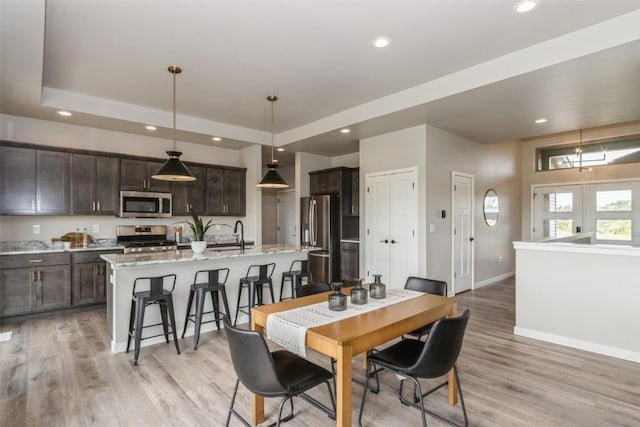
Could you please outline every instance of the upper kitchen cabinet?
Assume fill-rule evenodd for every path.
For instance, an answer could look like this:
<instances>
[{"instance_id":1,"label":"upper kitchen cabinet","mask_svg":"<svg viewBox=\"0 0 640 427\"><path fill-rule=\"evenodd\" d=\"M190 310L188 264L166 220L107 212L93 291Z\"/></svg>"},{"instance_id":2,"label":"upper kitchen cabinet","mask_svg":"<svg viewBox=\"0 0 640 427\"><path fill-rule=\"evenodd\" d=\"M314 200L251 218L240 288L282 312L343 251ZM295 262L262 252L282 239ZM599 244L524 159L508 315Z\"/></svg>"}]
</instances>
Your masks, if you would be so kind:
<instances>
[{"instance_id":1,"label":"upper kitchen cabinet","mask_svg":"<svg viewBox=\"0 0 640 427\"><path fill-rule=\"evenodd\" d=\"M0 200L0 213L4 214L21 215L27 214L58 215L69 213L69 153L8 146L1 146L2 158L0 176L2 178Z\"/></svg>"},{"instance_id":2,"label":"upper kitchen cabinet","mask_svg":"<svg viewBox=\"0 0 640 427\"><path fill-rule=\"evenodd\" d=\"M351 193L350 198L351 204L350 215L359 216L359 168L356 168L351 171Z\"/></svg>"},{"instance_id":3,"label":"upper kitchen cabinet","mask_svg":"<svg viewBox=\"0 0 640 427\"><path fill-rule=\"evenodd\" d=\"M206 215L237 216L246 216L246 169L234 168L207 168Z\"/></svg>"},{"instance_id":4,"label":"upper kitchen cabinet","mask_svg":"<svg viewBox=\"0 0 640 427\"><path fill-rule=\"evenodd\" d=\"M310 194L314 195L341 194L341 169L339 168L310 172Z\"/></svg>"},{"instance_id":5,"label":"upper kitchen cabinet","mask_svg":"<svg viewBox=\"0 0 640 427\"><path fill-rule=\"evenodd\" d=\"M115 215L117 211L119 188L119 172L120 162L118 158L74 153L71 157L71 205L73 214Z\"/></svg>"},{"instance_id":6,"label":"upper kitchen cabinet","mask_svg":"<svg viewBox=\"0 0 640 427\"><path fill-rule=\"evenodd\" d=\"M196 179L195 181L181 182L172 182L171 188L172 196L172 212L173 216L190 215L195 211L198 215L202 215L206 213L207 181L207 168L198 166L186 165Z\"/></svg>"},{"instance_id":7,"label":"upper kitchen cabinet","mask_svg":"<svg viewBox=\"0 0 640 427\"><path fill-rule=\"evenodd\" d=\"M125 190L167 192L171 192L171 182L152 179L151 176L162 166L162 162L149 161L129 159L121 159L120 168L120 189Z\"/></svg>"}]
</instances>

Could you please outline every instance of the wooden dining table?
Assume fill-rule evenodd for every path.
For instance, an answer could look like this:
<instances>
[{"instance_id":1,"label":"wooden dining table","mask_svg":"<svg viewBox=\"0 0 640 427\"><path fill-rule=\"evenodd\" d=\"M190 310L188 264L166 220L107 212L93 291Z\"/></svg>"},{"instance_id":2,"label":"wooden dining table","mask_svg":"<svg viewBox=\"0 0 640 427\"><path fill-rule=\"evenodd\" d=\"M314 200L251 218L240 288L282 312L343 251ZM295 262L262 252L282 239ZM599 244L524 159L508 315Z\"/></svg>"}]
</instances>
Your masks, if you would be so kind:
<instances>
[{"instance_id":1,"label":"wooden dining table","mask_svg":"<svg viewBox=\"0 0 640 427\"><path fill-rule=\"evenodd\" d=\"M336 402L337 406L336 425L342 427L350 427L352 418L352 357L368 351L415 329L444 317L457 316L457 303L456 298L425 294L417 297L328 324L308 329L306 336L306 347L336 359ZM321 294L270 304L254 307L251 324L251 329L264 333L269 314L280 312L328 300L329 291ZM264 422L264 401L261 396L253 395L253 421L256 425ZM457 404L457 395L454 375L452 370L448 375L448 398L451 405Z\"/></svg>"}]
</instances>

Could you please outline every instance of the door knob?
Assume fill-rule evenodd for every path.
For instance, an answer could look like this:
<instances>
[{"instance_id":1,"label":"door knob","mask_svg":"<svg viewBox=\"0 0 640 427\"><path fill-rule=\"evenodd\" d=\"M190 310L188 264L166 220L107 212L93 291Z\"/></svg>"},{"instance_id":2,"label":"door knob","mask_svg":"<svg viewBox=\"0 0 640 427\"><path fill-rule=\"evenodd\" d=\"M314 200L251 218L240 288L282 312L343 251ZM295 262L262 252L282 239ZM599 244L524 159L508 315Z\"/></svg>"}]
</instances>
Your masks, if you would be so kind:
<instances>
[{"instance_id":1,"label":"door knob","mask_svg":"<svg viewBox=\"0 0 640 427\"><path fill-rule=\"evenodd\" d=\"M470 236L469 241L473 242L475 240L473 239L475 238L471 237Z\"/></svg>"},{"instance_id":2,"label":"door knob","mask_svg":"<svg viewBox=\"0 0 640 427\"><path fill-rule=\"evenodd\" d=\"M398 242L392 239L390 242L392 244L398 243Z\"/></svg>"},{"instance_id":3,"label":"door knob","mask_svg":"<svg viewBox=\"0 0 640 427\"><path fill-rule=\"evenodd\" d=\"M388 239L384 239L386 240L380 240L381 244L382 243L388 244L389 243Z\"/></svg>"}]
</instances>

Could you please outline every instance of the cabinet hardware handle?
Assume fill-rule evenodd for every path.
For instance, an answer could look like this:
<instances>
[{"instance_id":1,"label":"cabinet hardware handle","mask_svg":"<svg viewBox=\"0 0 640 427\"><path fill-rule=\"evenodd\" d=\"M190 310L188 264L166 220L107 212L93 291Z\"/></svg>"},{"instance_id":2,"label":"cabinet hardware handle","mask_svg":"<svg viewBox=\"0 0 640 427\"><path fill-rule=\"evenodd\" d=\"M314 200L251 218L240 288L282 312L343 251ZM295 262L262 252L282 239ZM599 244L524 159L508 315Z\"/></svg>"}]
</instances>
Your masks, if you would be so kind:
<instances>
[{"instance_id":1,"label":"cabinet hardware handle","mask_svg":"<svg viewBox=\"0 0 640 427\"><path fill-rule=\"evenodd\" d=\"M42 282L43 280L43 273L42 271L38 271L38 281Z\"/></svg>"},{"instance_id":2,"label":"cabinet hardware handle","mask_svg":"<svg viewBox=\"0 0 640 427\"><path fill-rule=\"evenodd\" d=\"M31 209L34 210L35 210L35 200L32 199L31 202Z\"/></svg>"},{"instance_id":3,"label":"cabinet hardware handle","mask_svg":"<svg viewBox=\"0 0 640 427\"><path fill-rule=\"evenodd\" d=\"M381 244L382 243L388 244L389 243L388 239L384 239L386 240L380 240Z\"/></svg>"},{"instance_id":4,"label":"cabinet hardware handle","mask_svg":"<svg viewBox=\"0 0 640 427\"><path fill-rule=\"evenodd\" d=\"M95 202L97 203L97 211L100 211L101 210L100 201Z\"/></svg>"},{"instance_id":5,"label":"cabinet hardware handle","mask_svg":"<svg viewBox=\"0 0 640 427\"><path fill-rule=\"evenodd\" d=\"M96 202L94 201L92 201L92 211L95 211L96 209Z\"/></svg>"},{"instance_id":6,"label":"cabinet hardware handle","mask_svg":"<svg viewBox=\"0 0 640 427\"><path fill-rule=\"evenodd\" d=\"M39 263L43 262L43 259L33 259L29 260L29 263Z\"/></svg>"},{"instance_id":7,"label":"cabinet hardware handle","mask_svg":"<svg viewBox=\"0 0 640 427\"><path fill-rule=\"evenodd\" d=\"M37 282L37 271L33 271L31 275L32 276L31 278L32 282Z\"/></svg>"}]
</instances>

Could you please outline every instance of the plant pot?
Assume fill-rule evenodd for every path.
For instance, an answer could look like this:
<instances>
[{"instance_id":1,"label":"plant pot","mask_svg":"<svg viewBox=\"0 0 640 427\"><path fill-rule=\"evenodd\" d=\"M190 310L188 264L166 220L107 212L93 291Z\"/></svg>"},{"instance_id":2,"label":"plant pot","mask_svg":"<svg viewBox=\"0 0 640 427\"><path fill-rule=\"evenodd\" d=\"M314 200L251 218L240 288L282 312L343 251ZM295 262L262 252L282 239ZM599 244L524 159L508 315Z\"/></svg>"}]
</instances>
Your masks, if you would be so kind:
<instances>
[{"instance_id":1,"label":"plant pot","mask_svg":"<svg viewBox=\"0 0 640 427\"><path fill-rule=\"evenodd\" d=\"M191 241L191 248L194 253L199 254L203 253L206 250L207 246L207 242L205 241Z\"/></svg>"}]
</instances>

